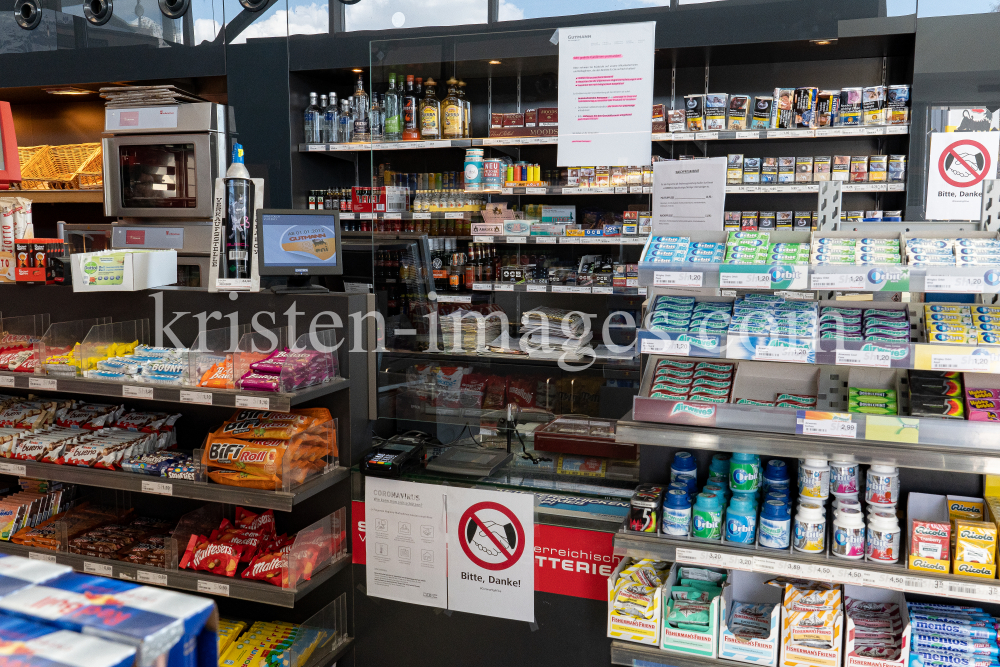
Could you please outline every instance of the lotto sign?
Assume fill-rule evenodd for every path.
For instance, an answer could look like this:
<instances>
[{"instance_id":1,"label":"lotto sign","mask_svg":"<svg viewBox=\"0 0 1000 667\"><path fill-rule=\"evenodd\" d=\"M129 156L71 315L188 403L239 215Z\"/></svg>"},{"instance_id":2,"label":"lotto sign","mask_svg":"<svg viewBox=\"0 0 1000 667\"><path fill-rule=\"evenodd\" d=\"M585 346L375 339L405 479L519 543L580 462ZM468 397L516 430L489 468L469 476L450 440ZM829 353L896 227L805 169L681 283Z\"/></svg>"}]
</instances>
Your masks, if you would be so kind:
<instances>
[{"instance_id":1,"label":"lotto sign","mask_svg":"<svg viewBox=\"0 0 1000 667\"><path fill-rule=\"evenodd\" d=\"M996 177L998 154L1000 150L1000 132L963 132L959 133L932 133L928 177L927 204L925 216L928 220L977 220L981 217L982 183L984 179Z\"/></svg>"},{"instance_id":2,"label":"lotto sign","mask_svg":"<svg viewBox=\"0 0 1000 667\"><path fill-rule=\"evenodd\" d=\"M448 609L524 621L534 622L534 496L523 494L448 488Z\"/></svg>"}]
</instances>

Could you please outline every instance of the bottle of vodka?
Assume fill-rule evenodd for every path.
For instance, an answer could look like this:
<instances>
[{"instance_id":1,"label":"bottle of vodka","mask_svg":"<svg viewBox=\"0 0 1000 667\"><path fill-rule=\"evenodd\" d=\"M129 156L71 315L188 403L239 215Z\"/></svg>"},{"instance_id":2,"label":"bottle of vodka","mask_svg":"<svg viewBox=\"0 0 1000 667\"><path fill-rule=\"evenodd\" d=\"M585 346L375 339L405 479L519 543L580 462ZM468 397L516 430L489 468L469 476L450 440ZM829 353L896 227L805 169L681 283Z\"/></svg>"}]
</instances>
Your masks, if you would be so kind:
<instances>
[{"instance_id":1,"label":"bottle of vodka","mask_svg":"<svg viewBox=\"0 0 1000 667\"><path fill-rule=\"evenodd\" d=\"M318 104L317 93L311 92L309 95L310 103L304 112L304 137L305 143L319 143L322 141L321 122L321 110Z\"/></svg>"},{"instance_id":2,"label":"bottle of vodka","mask_svg":"<svg viewBox=\"0 0 1000 667\"><path fill-rule=\"evenodd\" d=\"M354 141L363 142L371 141L370 119L369 116L371 109L368 93L364 91L362 76L359 75L354 95L355 116L354 119Z\"/></svg>"},{"instance_id":3,"label":"bottle of vodka","mask_svg":"<svg viewBox=\"0 0 1000 667\"><path fill-rule=\"evenodd\" d=\"M384 135L384 141L389 142L401 141L403 126L401 98L396 88L396 74L389 74L389 88L385 95L384 106L384 116L385 120Z\"/></svg>"},{"instance_id":4,"label":"bottle of vodka","mask_svg":"<svg viewBox=\"0 0 1000 667\"><path fill-rule=\"evenodd\" d=\"M382 142L384 134L384 111L382 103L382 95L373 92L371 109L369 115L369 121L371 140L373 142Z\"/></svg>"},{"instance_id":5,"label":"bottle of vodka","mask_svg":"<svg viewBox=\"0 0 1000 667\"><path fill-rule=\"evenodd\" d=\"M340 101L341 109L338 118L338 143L348 143L353 141L353 125L354 121L350 106L350 101L345 99Z\"/></svg>"},{"instance_id":6,"label":"bottle of vodka","mask_svg":"<svg viewBox=\"0 0 1000 667\"><path fill-rule=\"evenodd\" d=\"M336 143L338 140L338 117L339 107L337 101L337 97L335 92L330 92L328 97L329 102L328 106L324 109L323 128L323 141L329 143Z\"/></svg>"}]
</instances>

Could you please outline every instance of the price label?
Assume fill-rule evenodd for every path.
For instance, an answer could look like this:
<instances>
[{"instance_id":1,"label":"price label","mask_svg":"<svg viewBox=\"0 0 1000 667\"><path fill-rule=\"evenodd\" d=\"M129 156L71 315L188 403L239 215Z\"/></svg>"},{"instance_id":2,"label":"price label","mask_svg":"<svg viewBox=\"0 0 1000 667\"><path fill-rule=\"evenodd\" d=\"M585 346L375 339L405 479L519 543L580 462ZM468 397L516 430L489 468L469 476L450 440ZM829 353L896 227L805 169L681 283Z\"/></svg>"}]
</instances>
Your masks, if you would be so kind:
<instances>
[{"instance_id":1,"label":"price label","mask_svg":"<svg viewBox=\"0 0 1000 667\"><path fill-rule=\"evenodd\" d=\"M885 128L880 126L874 127L865 127L861 128L860 136L880 136L885 134Z\"/></svg>"},{"instance_id":2,"label":"price label","mask_svg":"<svg viewBox=\"0 0 1000 667\"><path fill-rule=\"evenodd\" d=\"M983 293L984 281L982 277L966 276L933 276L929 275L925 277L925 291L951 292L968 293Z\"/></svg>"},{"instance_id":3,"label":"price label","mask_svg":"<svg viewBox=\"0 0 1000 667\"><path fill-rule=\"evenodd\" d=\"M863 585L866 573L864 571L855 569L844 570L842 582L855 585Z\"/></svg>"},{"instance_id":4,"label":"price label","mask_svg":"<svg viewBox=\"0 0 1000 667\"><path fill-rule=\"evenodd\" d=\"M538 293L544 293L548 291L548 285L538 284L527 284L527 292Z\"/></svg>"},{"instance_id":5,"label":"price label","mask_svg":"<svg viewBox=\"0 0 1000 667\"><path fill-rule=\"evenodd\" d=\"M172 496L173 485L171 483L143 480L141 483L141 492L160 495Z\"/></svg>"},{"instance_id":6,"label":"price label","mask_svg":"<svg viewBox=\"0 0 1000 667\"><path fill-rule=\"evenodd\" d=\"M57 379L39 378L35 378L33 377L28 380L28 389L49 390L57 390Z\"/></svg>"},{"instance_id":7,"label":"price label","mask_svg":"<svg viewBox=\"0 0 1000 667\"><path fill-rule=\"evenodd\" d=\"M723 553L701 551L699 550L677 548L675 560L678 562L685 562L693 564L715 567L726 567L726 557Z\"/></svg>"},{"instance_id":8,"label":"price label","mask_svg":"<svg viewBox=\"0 0 1000 667\"><path fill-rule=\"evenodd\" d=\"M346 212L340 214L340 218L343 220L353 220L356 218L355 217L354 213Z\"/></svg>"},{"instance_id":9,"label":"price label","mask_svg":"<svg viewBox=\"0 0 1000 667\"><path fill-rule=\"evenodd\" d=\"M412 214L412 218L415 219L428 220L432 219L432 214L428 212L418 212Z\"/></svg>"},{"instance_id":10,"label":"price label","mask_svg":"<svg viewBox=\"0 0 1000 667\"><path fill-rule=\"evenodd\" d=\"M647 288L645 287L641 287L637 288L637 294L641 296L646 296L647 294Z\"/></svg>"},{"instance_id":11,"label":"price label","mask_svg":"<svg viewBox=\"0 0 1000 667\"><path fill-rule=\"evenodd\" d=\"M503 195L513 195L513 188L511 187L502 187L500 193Z\"/></svg>"},{"instance_id":12,"label":"price label","mask_svg":"<svg viewBox=\"0 0 1000 667\"><path fill-rule=\"evenodd\" d=\"M857 291L864 290L866 286L865 273L824 273L811 275L811 289L829 289L851 291Z\"/></svg>"},{"instance_id":13,"label":"price label","mask_svg":"<svg viewBox=\"0 0 1000 667\"><path fill-rule=\"evenodd\" d=\"M447 219L464 219L464 213L459 211L457 212L453 211L451 212L445 212L444 216L446 220Z\"/></svg>"},{"instance_id":14,"label":"price label","mask_svg":"<svg viewBox=\"0 0 1000 667\"><path fill-rule=\"evenodd\" d=\"M128 385L122 386L122 396L126 398L133 398L153 400L153 387L140 387Z\"/></svg>"},{"instance_id":15,"label":"price label","mask_svg":"<svg viewBox=\"0 0 1000 667\"><path fill-rule=\"evenodd\" d=\"M755 349L754 360L763 361L774 361L798 363L808 363L810 350L806 348L792 347L758 347Z\"/></svg>"},{"instance_id":16,"label":"price label","mask_svg":"<svg viewBox=\"0 0 1000 667\"><path fill-rule=\"evenodd\" d=\"M849 350L837 349L835 364L840 365L874 367L887 368L891 367L891 355L888 351L854 350Z\"/></svg>"},{"instance_id":17,"label":"price label","mask_svg":"<svg viewBox=\"0 0 1000 667\"><path fill-rule=\"evenodd\" d=\"M475 291L492 291L492 283L473 283L472 289Z\"/></svg>"},{"instance_id":18,"label":"price label","mask_svg":"<svg viewBox=\"0 0 1000 667\"><path fill-rule=\"evenodd\" d=\"M889 135L893 135L908 134L909 130L909 125L890 125L885 127L885 134Z\"/></svg>"},{"instance_id":19,"label":"price label","mask_svg":"<svg viewBox=\"0 0 1000 667\"><path fill-rule=\"evenodd\" d=\"M727 560L728 562L727 567L746 571L753 571L754 557L749 555L730 555Z\"/></svg>"},{"instance_id":20,"label":"price label","mask_svg":"<svg viewBox=\"0 0 1000 667\"><path fill-rule=\"evenodd\" d=\"M229 584L201 580L197 580L197 592L228 597L230 594L230 588Z\"/></svg>"},{"instance_id":21,"label":"price label","mask_svg":"<svg viewBox=\"0 0 1000 667\"><path fill-rule=\"evenodd\" d=\"M654 271L654 286L672 286L703 287L703 273L699 272L684 272L662 271Z\"/></svg>"},{"instance_id":22,"label":"price label","mask_svg":"<svg viewBox=\"0 0 1000 667\"><path fill-rule=\"evenodd\" d=\"M580 188L576 187L562 187L562 195L572 195L580 193Z\"/></svg>"},{"instance_id":23,"label":"price label","mask_svg":"<svg viewBox=\"0 0 1000 667\"><path fill-rule=\"evenodd\" d=\"M883 586L893 590L905 592L906 588L906 577L901 574L883 574Z\"/></svg>"},{"instance_id":24,"label":"price label","mask_svg":"<svg viewBox=\"0 0 1000 667\"><path fill-rule=\"evenodd\" d=\"M614 193L617 194L628 194L628 187L626 186L617 186L615 187L614 188Z\"/></svg>"},{"instance_id":25,"label":"price label","mask_svg":"<svg viewBox=\"0 0 1000 667\"><path fill-rule=\"evenodd\" d=\"M205 405L212 405L213 401L213 394L209 392L183 391L183 390L179 392L179 401L182 403L187 403Z\"/></svg>"},{"instance_id":26,"label":"price label","mask_svg":"<svg viewBox=\"0 0 1000 667\"><path fill-rule=\"evenodd\" d=\"M559 285L553 285L550 290L554 293L572 293L575 286Z\"/></svg>"},{"instance_id":27,"label":"price label","mask_svg":"<svg viewBox=\"0 0 1000 667\"><path fill-rule=\"evenodd\" d=\"M900 192L905 190L905 183L889 183L885 185L886 191L890 192L894 192L898 191Z\"/></svg>"},{"instance_id":28,"label":"price label","mask_svg":"<svg viewBox=\"0 0 1000 667\"><path fill-rule=\"evenodd\" d=\"M499 292L514 292L514 284L510 283L495 283L493 287L494 291Z\"/></svg>"},{"instance_id":29,"label":"price label","mask_svg":"<svg viewBox=\"0 0 1000 667\"><path fill-rule=\"evenodd\" d=\"M494 243L494 236L488 235L478 235L474 237L474 242L483 243Z\"/></svg>"},{"instance_id":30,"label":"price label","mask_svg":"<svg viewBox=\"0 0 1000 667\"><path fill-rule=\"evenodd\" d=\"M166 574L164 574L138 570L136 573L136 580L141 583L153 584L157 585L166 586L168 585L168 578Z\"/></svg>"},{"instance_id":31,"label":"price label","mask_svg":"<svg viewBox=\"0 0 1000 667\"><path fill-rule=\"evenodd\" d=\"M771 278L770 274L766 272L760 273L750 273L720 272L720 287L760 289L769 289L771 285Z\"/></svg>"},{"instance_id":32,"label":"price label","mask_svg":"<svg viewBox=\"0 0 1000 667\"><path fill-rule=\"evenodd\" d=\"M861 572L863 585L877 587L886 587L885 579L887 575L883 573L863 570Z\"/></svg>"},{"instance_id":33,"label":"price label","mask_svg":"<svg viewBox=\"0 0 1000 667\"><path fill-rule=\"evenodd\" d=\"M86 561L84 561L84 573L108 577L113 577L113 569L111 565Z\"/></svg>"},{"instance_id":34,"label":"price label","mask_svg":"<svg viewBox=\"0 0 1000 667\"><path fill-rule=\"evenodd\" d=\"M848 135L844 128L818 128L815 133L817 137L823 137L846 136Z\"/></svg>"},{"instance_id":35,"label":"price label","mask_svg":"<svg viewBox=\"0 0 1000 667\"><path fill-rule=\"evenodd\" d=\"M387 220L398 220L402 219L402 214L398 212L386 212L383 217Z\"/></svg>"},{"instance_id":36,"label":"price label","mask_svg":"<svg viewBox=\"0 0 1000 667\"><path fill-rule=\"evenodd\" d=\"M641 342L640 352L647 354L659 354L685 356L690 356L690 341L665 340L656 338L643 338Z\"/></svg>"},{"instance_id":37,"label":"price label","mask_svg":"<svg viewBox=\"0 0 1000 667\"><path fill-rule=\"evenodd\" d=\"M614 288L612 287L603 286L599 287L596 286L592 288L592 294L603 294L605 295L614 293Z\"/></svg>"},{"instance_id":38,"label":"price label","mask_svg":"<svg viewBox=\"0 0 1000 667\"><path fill-rule=\"evenodd\" d=\"M269 397L262 397L242 395L237 395L235 398L235 406L238 407L265 410L269 410L270 408Z\"/></svg>"},{"instance_id":39,"label":"price label","mask_svg":"<svg viewBox=\"0 0 1000 667\"><path fill-rule=\"evenodd\" d=\"M614 187L594 187L585 190L584 193L595 194L614 194Z\"/></svg>"},{"instance_id":40,"label":"price label","mask_svg":"<svg viewBox=\"0 0 1000 667\"><path fill-rule=\"evenodd\" d=\"M0 474L6 474L20 476L26 476L27 473L25 464L0 463Z\"/></svg>"},{"instance_id":41,"label":"price label","mask_svg":"<svg viewBox=\"0 0 1000 667\"><path fill-rule=\"evenodd\" d=\"M559 237L559 244L579 244L583 241L582 237L566 236L568 237Z\"/></svg>"},{"instance_id":42,"label":"price label","mask_svg":"<svg viewBox=\"0 0 1000 667\"><path fill-rule=\"evenodd\" d=\"M835 581L834 572L835 568L825 565L811 565L808 569L807 575L812 578L818 579L824 581Z\"/></svg>"},{"instance_id":43,"label":"price label","mask_svg":"<svg viewBox=\"0 0 1000 667\"><path fill-rule=\"evenodd\" d=\"M525 194L530 195L543 195L547 194L547 188L543 187L525 187Z\"/></svg>"},{"instance_id":44,"label":"price label","mask_svg":"<svg viewBox=\"0 0 1000 667\"><path fill-rule=\"evenodd\" d=\"M983 355L958 355L932 354L931 359L931 370L952 371L978 372L989 373L991 365L991 357Z\"/></svg>"},{"instance_id":45,"label":"price label","mask_svg":"<svg viewBox=\"0 0 1000 667\"><path fill-rule=\"evenodd\" d=\"M652 186L643 186L643 194L651 194L652 192Z\"/></svg>"},{"instance_id":46,"label":"price label","mask_svg":"<svg viewBox=\"0 0 1000 667\"><path fill-rule=\"evenodd\" d=\"M738 140L745 140L749 139L751 140L760 139L761 135L761 131L737 131L735 138Z\"/></svg>"},{"instance_id":47,"label":"price label","mask_svg":"<svg viewBox=\"0 0 1000 667\"><path fill-rule=\"evenodd\" d=\"M797 577L801 577L806 575L806 565L800 562L790 561L780 561L779 569L782 574Z\"/></svg>"},{"instance_id":48,"label":"price label","mask_svg":"<svg viewBox=\"0 0 1000 667\"><path fill-rule=\"evenodd\" d=\"M673 141L693 141L695 138L695 132L673 132L672 137Z\"/></svg>"},{"instance_id":49,"label":"price label","mask_svg":"<svg viewBox=\"0 0 1000 667\"><path fill-rule=\"evenodd\" d=\"M12 375L0 375L0 387L4 387L11 388L15 387L15 377Z\"/></svg>"},{"instance_id":50,"label":"price label","mask_svg":"<svg viewBox=\"0 0 1000 667\"><path fill-rule=\"evenodd\" d=\"M753 558L753 571L757 572L772 573L779 574L780 565L779 561L773 559L755 556Z\"/></svg>"},{"instance_id":51,"label":"price label","mask_svg":"<svg viewBox=\"0 0 1000 667\"><path fill-rule=\"evenodd\" d=\"M632 194L643 194L643 187L641 186L629 186L629 193Z\"/></svg>"},{"instance_id":52,"label":"price label","mask_svg":"<svg viewBox=\"0 0 1000 667\"><path fill-rule=\"evenodd\" d=\"M830 419L812 419L806 418L802 420L801 429L803 435L813 435L856 439L857 435L857 423L843 419L847 415Z\"/></svg>"},{"instance_id":53,"label":"price label","mask_svg":"<svg viewBox=\"0 0 1000 667\"><path fill-rule=\"evenodd\" d=\"M695 133L695 139L699 141L706 140L719 140L719 132L715 132L699 132Z\"/></svg>"},{"instance_id":54,"label":"price label","mask_svg":"<svg viewBox=\"0 0 1000 667\"><path fill-rule=\"evenodd\" d=\"M939 580L912 576L904 577L905 592L927 593L939 595L943 589L945 583Z\"/></svg>"},{"instance_id":55,"label":"price label","mask_svg":"<svg viewBox=\"0 0 1000 667\"><path fill-rule=\"evenodd\" d=\"M514 244L523 244L527 243L527 237L523 236L507 236L505 240L509 243Z\"/></svg>"},{"instance_id":56,"label":"price label","mask_svg":"<svg viewBox=\"0 0 1000 667\"><path fill-rule=\"evenodd\" d=\"M57 561L56 556L52 554L41 553L35 552L29 552L28 556L29 560L34 560L51 563L56 563Z\"/></svg>"},{"instance_id":57,"label":"price label","mask_svg":"<svg viewBox=\"0 0 1000 667\"><path fill-rule=\"evenodd\" d=\"M360 219L363 220L374 220L376 215L372 212L363 212L361 213L360 214Z\"/></svg>"},{"instance_id":58,"label":"price label","mask_svg":"<svg viewBox=\"0 0 1000 667\"><path fill-rule=\"evenodd\" d=\"M535 244L558 244L558 237L552 236L539 236L535 238Z\"/></svg>"},{"instance_id":59,"label":"price label","mask_svg":"<svg viewBox=\"0 0 1000 667\"><path fill-rule=\"evenodd\" d=\"M437 300L440 303L471 303L471 295L438 295Z\"/></svg>"}]
</instances>

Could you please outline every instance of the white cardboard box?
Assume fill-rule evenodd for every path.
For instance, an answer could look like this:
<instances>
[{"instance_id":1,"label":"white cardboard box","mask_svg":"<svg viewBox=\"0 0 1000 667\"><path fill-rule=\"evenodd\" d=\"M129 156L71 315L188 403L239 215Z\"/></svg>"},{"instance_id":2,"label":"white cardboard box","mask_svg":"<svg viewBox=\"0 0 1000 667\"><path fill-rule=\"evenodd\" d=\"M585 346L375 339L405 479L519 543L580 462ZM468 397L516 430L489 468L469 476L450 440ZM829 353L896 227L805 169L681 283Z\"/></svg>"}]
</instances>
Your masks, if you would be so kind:
<instances>
[{"instance_id":1,"label":"white cardboard box","mask_svg":"<svg viewBox=\"0 0 1000 667\"><path fill-rule=\"evenodd\" d=\"M75 254L71 255L74 292L137 291L174 284L177 280L177 250L156 250L139 252L123 250L113 250L100 252Z\"/></svg>"},{"instance_id":2,"label":"white cardboard box","mask_svg":"<svg viewBox=\"0 0 1000 667\"><path fill-rule=\"evenodd\" d=\"M669 576L663 585L662 616L662 631L661 648L668 652L714 658L718 658L718 652L722 598L721 594L711 602L709 612L709 632L702 633L674 628L667 624L666 619L671 611L673 602L670 598L670 590L679 578L679 572L680 564L674 563L671 568ZM727 571L714 568L700 568L722 573Z\"/></svg>"},{"instance_id":3,"label":"white cardboard box","mask_svg":"<svg viewBox=\"0 0 1000 667\"><path fill-rule=\"evenodd\" d=\"M844 585L844 598L845 610L848 599L861 600L868 602L886 602L898 604L903 627L899 658L895 660L888 660L859 656L855 654L855 625L851 617L847 616L845 652L846 660L846 667L906 667L909 663L909 656L911 640L911 627L907 604L903 593L879 588L849 585Z\"/></svg>"},{"instance_id":4,"label":"white cardboard box","mask_svg":"<svg viewBox=\"0 0 1000 667\"><path fill-rule=\"evenodd\" d=\"M621 614L614 609L615 585L619 578L620 572L634 562L631 558L623 558L609 578L608 583L608 637L657 646L659 643L660 635L662 607L661 602L662 588L657 588L654 594L654 613L652 619L641 619L625 614Z\"/></svg>"},{"instance_id":5,"label":"white cardboard box","mask_svg":"<svg viewBox=\"0 0 1000 667\"><path fill-rule=\"evenodd\" d=\"M729 583L723 590L721 627L718 658L773 667L777 665L780 648L780 611L782 599L782 592L781 588L764 584L774 575L763 573L754 573L735 570L730 572ZM753 603L770 603L775 605L771 615L771 632L767 638L759 639L746 639L738 637L730 631L728 621L731 617L733 601Z\"/></svg>"}]
</instances>

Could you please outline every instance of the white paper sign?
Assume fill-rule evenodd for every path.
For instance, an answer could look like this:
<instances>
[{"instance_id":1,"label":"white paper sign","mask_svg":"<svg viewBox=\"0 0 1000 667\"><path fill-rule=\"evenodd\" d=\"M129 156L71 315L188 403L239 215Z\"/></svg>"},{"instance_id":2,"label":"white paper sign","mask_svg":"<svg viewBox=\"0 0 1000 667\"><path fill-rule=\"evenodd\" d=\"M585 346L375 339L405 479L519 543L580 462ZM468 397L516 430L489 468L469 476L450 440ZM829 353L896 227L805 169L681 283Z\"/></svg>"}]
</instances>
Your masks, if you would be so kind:
<instances>
[{"instance_id":1,"label":"white paper sign","mask_svg":"<svg viewBox=\"0 0 1000 667\"><path fill-rule=\"evenodd\" d=\"M559 126L557 166L573 167L597 164L649 164L651 159L651 138L652 122L650 112L653 102L654 41L655 22L559 28L559 77L558 102Z\"/></svg>"},{"instance_id":2,"label":"white paper sign","mask_svg":"<svg viewBox=\"0 0 1000 667\"><path fill-rule=\"evenodd\" d=\"M445 500L446 489L439 486L368 477L366 481L366 576L367 592L371 596L441 608L448 606Z\"/></svg>"},{"instance_id":3,"label":"white paper sign","mask_svg":"<svg viewBox=\"0 0 1000 667\"><path fill-rule=\"evenodd\" d=\"M931 133L929 161L927 167L928 176L927 199L925 220L979 220L981 216L983 180L995 178L1000 142L1000 133L992 132Z\"/></svg>"},{"instance_id":4,"label":"white paper sign","mask_svg":"<svg viewBox=\"0 0 1000 667\"><path fill-rule=\"evenodd\" d=\"M448 489L448 609L534 623L534 495L452 487ZM370 523L366 523L370 542L372 538ZM369 560L368 569L373 567Z\"/></svg>"},{"instance_id":5,"label":"white paper sign","mask_svg":"<svg viewBox=\"0 0 1000 667\"><path fill-rule=\"evenodd\" d=\"M727 159L721 157L698 160L653 162L652 225L654 234L667 234L677 231L703 230L723 231Z\"/></svg>"}]
</instances>

